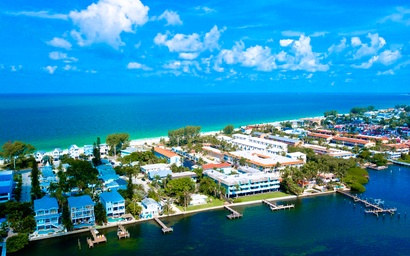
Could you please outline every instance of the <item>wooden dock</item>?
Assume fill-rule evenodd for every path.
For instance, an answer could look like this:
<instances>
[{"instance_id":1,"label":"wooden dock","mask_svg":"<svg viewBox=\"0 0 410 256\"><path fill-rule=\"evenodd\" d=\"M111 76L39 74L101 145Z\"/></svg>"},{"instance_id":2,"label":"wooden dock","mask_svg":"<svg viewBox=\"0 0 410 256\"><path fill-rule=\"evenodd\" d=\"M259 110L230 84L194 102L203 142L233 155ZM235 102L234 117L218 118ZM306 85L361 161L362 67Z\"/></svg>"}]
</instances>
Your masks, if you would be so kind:
<instances>
[{"instance_id":1,"label":"wooden dock","mask_svg":"<svg viewBox=\"0 0 410 256\"><path fill-rule=\"evenodd\" d=\"M97 236L98 232L96 229L92 228L91 227L90 232L92 236L92 240L91 238L87 238L87 242L89 246L89 248L93 248L95 243L96 244L97 244L101 242L107 242L107 238L102 234L103 235L98 235Z\"/></svg>"},{"instance_id":2,"label":"wooden dock","mask_svg":"<svg viewBox=\"0 0 410 256\"><path fill-rule=\"evenodd\" d=\"M158 217L154 217L154 219L162 228L163 233L165 233L172 232L173 230L173 228L171 227L167 227Z\"/></svg>"},{"instance_id":3,"label":"wooden dock","mask_svg":"<svg viewBox=\"0 0 410 256\"><path fill-rule=\"evenodd\" d=\"M239 218L243 216L243 214L241 214L238 212L227 206L225 206L223 207L231 212L231 214L227 215L228 220L229 219L232 219Z\"/></svg>"},{"instance_id":4,"label":"wooden dock","mask_svg":"<svg viewBox=\"0 0 410 256\"><path fill-rule=\"evenodd\" d=\"M263 200L262 202L270 206L271 210L274 211L286 209L290 209L295 207L294 204L282 205L277 205L266 200Z\"/></svg>"},{"instance_id":5,"label":"wooden dock","mask_svg":"<svg viewBox=\"0 0 410 256\"><path fill-rule=\"evenodd\" d=\"M377 216L381 213L388 213L392 215L397 211L397 208L384 209L377 204L371 203L368 201L360 198L354 195L348 193L344 191L338 190L337 191L337 192L351 198L356 202L364 204L366 208L372 208L374 209L366 210L365 209L365 213L369 213L374 214Z\"/></svg>"},{"instance_id":6,"label":"wooden dock","mask_svg":"<svg viewBox=\"0 0 410 256\"><path fill-rule=\"evenodd\" d=\"M125 238L129 238L130 236L130 234L121 223L120 225L119 223L117 233L118 239Z\"/></svg>"}]
</instances>

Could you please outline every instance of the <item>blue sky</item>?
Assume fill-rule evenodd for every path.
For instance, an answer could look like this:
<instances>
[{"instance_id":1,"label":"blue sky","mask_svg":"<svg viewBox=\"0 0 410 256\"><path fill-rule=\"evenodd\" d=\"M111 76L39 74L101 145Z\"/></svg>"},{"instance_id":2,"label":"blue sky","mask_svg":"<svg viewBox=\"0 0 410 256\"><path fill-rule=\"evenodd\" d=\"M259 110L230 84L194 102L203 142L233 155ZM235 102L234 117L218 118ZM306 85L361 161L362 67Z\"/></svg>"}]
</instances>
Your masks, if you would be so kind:
<instances>
[{"instance_id":1,"label":"blue sky","mask_svg":"<svg viewBox=\"0 0 410 256\"><path fill-rule=\"evenodd\" d=\"M410 6L407 1L351 1L257 0L251 1L196 1L80 0L60 1L38 0L34 1L2 0L0 4L0 84L2 93L87 92L311 92L410 92Z\"/></svg>"}]
</instances>

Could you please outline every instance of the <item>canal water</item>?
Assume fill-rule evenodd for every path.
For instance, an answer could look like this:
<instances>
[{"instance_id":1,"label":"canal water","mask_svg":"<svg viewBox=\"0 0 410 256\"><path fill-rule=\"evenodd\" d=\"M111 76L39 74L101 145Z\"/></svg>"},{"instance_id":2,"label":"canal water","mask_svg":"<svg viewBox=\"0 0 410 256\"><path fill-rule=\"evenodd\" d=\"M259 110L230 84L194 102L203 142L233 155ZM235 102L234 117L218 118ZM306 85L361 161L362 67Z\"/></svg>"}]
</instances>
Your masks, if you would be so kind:
<instances>
[{"instance_id":1,"label":"canal water","mask_svg":"<svg viewBox=\"0 0 410 256\"><path fill-rule=\"evenodd\" d=\"M363 208L342 195L328 195L287 201L295 204L295 209L272 212L267 205L258 204L233 207L244 215L241 219L227 220L227 210L216 210L184 216L171 217L163 219L164 223L174 228L174 233L162 234L160 227L153 221L135 224L127 226L132 238L117 240L115 228L100 231L107 236L108 242L89 249L86 242L87 233L44 240L30 243L26 248L15 254L22 255L330 255L410 255L410 168L398 166L392 166L382 171L370 171L370 181L363 196L369 198L380 198L390 207L397 207L398 211L394 216L387 215L383 216L366 215ZM81 251L78 247L79 239L82 245Z\"/></svg>"}]
</instances>

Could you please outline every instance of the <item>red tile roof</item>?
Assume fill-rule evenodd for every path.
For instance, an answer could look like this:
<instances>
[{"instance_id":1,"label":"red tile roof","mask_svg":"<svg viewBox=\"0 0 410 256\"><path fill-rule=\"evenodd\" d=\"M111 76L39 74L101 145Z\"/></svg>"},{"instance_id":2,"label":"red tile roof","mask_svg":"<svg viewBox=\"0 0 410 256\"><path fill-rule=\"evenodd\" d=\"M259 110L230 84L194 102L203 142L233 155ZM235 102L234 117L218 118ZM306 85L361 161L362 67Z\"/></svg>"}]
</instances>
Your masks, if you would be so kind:
<instances>
[{"instance_id":1,"label":"red tile roof","mask_svg":"<svg viewBox=\"0 0 410 256\"><path fill-rule=\"evenodd\" d=\"M208 164L202 165L202 169L205 170L214 169L214 168L218 169L231 167L232 166L228 163L221 163L219 164Z\"/></svg>"},{"instance_id":2,"label":"red tile roof","mask_svg":"<svg viewBox=\"0 0 410 256\"><path fill-rule=\"evenodd\" d=\"M178 156L177 154L169 150L157 147L154 148L155 153L156 151L157 153L169 158L173 157Z\"/></svg>"}]
</instances>

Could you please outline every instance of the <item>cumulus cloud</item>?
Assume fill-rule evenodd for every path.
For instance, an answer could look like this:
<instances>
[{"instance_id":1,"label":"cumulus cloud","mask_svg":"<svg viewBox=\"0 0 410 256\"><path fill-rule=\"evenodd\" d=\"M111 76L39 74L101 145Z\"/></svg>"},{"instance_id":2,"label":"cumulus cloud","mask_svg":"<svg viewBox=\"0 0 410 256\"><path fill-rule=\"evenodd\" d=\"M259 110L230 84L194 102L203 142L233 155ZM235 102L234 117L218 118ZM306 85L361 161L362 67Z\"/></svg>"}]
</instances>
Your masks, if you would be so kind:
<instances>
[{"instance_id":1,"label":"cumulus cloud","mask_svg":"<svg viewBox=\"0 0 410 256\"><path fill-rule=\"evenodd\" d=\"M351 40L351 44L353 47L360 46L362 43L359 37L355 36L357 37L352 37Z\"/></svg>"},{"instance_id":2,"label":"cumulus cloud","mask_svg":"<svg viewBox=\"0 0 410 256\"><path fill-rule=\"evenodd\" d=\"M357 51L354 56L357 59L359 59L365 56L372 55L378 52L386 43L385 39L383 37L379 37L378 33L373 34L369 33L366 37L370 39L370 45L368 44L361 44L360 48Z\"/></svg>"},{"instance_id":3,"label":"cumulus cloud","mask_svg":"<svg viewBox=\"0 0 410 256\"><path fill-rule=\"evenodd\" d=\"M379 71L378 70L377 75L381 76L379 75L393 75L396 73L391 69L390 69L386 71L381 72L383 71Z\"/></svg>"},{"instance_id":4,"label":"cumulus cloud","mask_svg":"<svg viewBox=\"0 0 410 256\"><path fill-rule=\"evenodd\" d=\"M58 52L54 51L56 52L50 52L49 55L50 59L57 60L65 59L67 58L67 54L66 53Z\"/></svg>"},{"instance_id":5,"label":"cumulus cloud","mask_svg":"<svg viewBox=\"0 0 410 256\"><path fill-rule=\"evenodd\" d=\"M200 10L208 14L209 13L216 12L216 10L208 7L206 6L199 6L195 7L195 10Z\"/></svg>"},{"instance_id":6,"label":"cumulus cloud","mask_svg":"<svg viewBox=\"0 0 410 256\"><path fill-rule=\"evenodd\" d=\"M46 66L48 67L44 67L44 70L48 72L49 74L53 74L57 68L57 66Z\"/></svg>"},{"instance_id":7,"label":"cumulus cloud","mask_svg":"<svg viewBox=\"0 0 410 256\"><path fill-rule=\"evenodd\" d=\"M52 46L55 47L59 48L63 48L67 50L70 50L72 46L71 43L66 40L62 38L54 37L53 39L47 42L47 44Z\"/></svg>"},{"instance_id":8,"label":"cumulus cloud","mask_svg":"<svg viewBox=\"0 0 410 256\"><path fill-rule=\"evenodd\" d=\"M201 40L201 36L199 34L195 33L189 35L181 34L177 34L173 36L168 32L165 34L158 33L153 42L157 45L162 45L167 46L170 52L187 53L199 53L209 49L211 51L220 47L218 42L221 34L225 29L225 28L219 30L217 26L215 26L207 33L206 33L203 40Z\"/></svg>"},{"instance_id":9,"label":"cumulus cloud","mask_svg":"<svg viewBox=\"0 0 410 256\"><path fill-rule=\"evenodd\" d=\"M280 46L285 47L286 47L293 43L294 40L290 39L283 39L279 41L280 45Z\"/></svg>"},{"instance_id":10,"label":"cumulus cloud","mask_svg":"<svg viewBox=\"0 0 410 256\"><path fill-rule=\"evenodd\" d=\"M101 0L97 3L94 3L88 6L87 9L79 11L72 11L69 13L69 17L78 28L78 30L74 30L70 33L74 39L77 40L79 45L82 46L90 45L94 43L106 43L116 49L125 44L121 40L120 34L123 32L134 33L137 26L143 26L148 20L148 7L143 5L140 0Z\"/></svg>"},{"instance_id":11,"label":"cumulus cloud","mask_svg":"<svg viewBox=\"0 0 410 256\"><path fill-rule=\"evenodd\" d=\"M151 70L153 69L143 64L136 62L130 62L129 64L128 62L127 69L141 69L146 71Z\"/></svg>"},{"instance_id":12,"label":"cumulus cloud","mask_svg":"<svg viewBox=\"0 0 410 256\"><path fill-rule=\"evenodd\" d=\"M197 58L199 54L200 53L179 53L179 58L188 60L192 60Z\"/></svg>"},{"instance_id":13,"label":"cumulus cloud","mask_svg":"<svg viewBox=\"0 0 410 256\"><path fill-rule=\"evenodd\" d=\"M240 64L246 67L254 67L258 70L263 71L270 71L274 69L295 70L305 70L310 72L323 71L327 71L330 67L326 64L321 64L320 61L319 54L313 52L310 43L310 38L303 35L297 40L282 40L282 45L286 45L288 51L283 51L283 50L276 54L272 52L270 48L266 46L265 47L258 45L246 48L242 41L238 42L230 50L224 49L220 52L214 69L220 72L223 68L220 66L223 62L229 65L236 64Z\"/></svg>"},{"instance_id":14,"label":"cumulus cloud","mask_svg":"<svg viewBox=\"0 0 410 256\"><path fill-rule=\"evenodd\" d=\"M379 56L375 55L376 56L372 56L368 61L363 63L359 65L353 64L352 67L362 69L369 69L379 58Z\"/></svg>"},{"instance_id":15,"label":"cumulus cloud","mask_svg":"<svg viewBox=\"0 0 410 256\"><path fill-rule=\"evenodd\" d=\"M197 61L183 60L185 61L171 61L163 65L163 68L173 70L172 74L173 72L176 76L177 75L181 74L181 72L185 73L189 73L195 75L197 75L196 71L200 71L202 69Z\"/></svg>"},{"instance_id":16,"label":"cumulus cloud","mask_svg":"<svg viewBox=\"0 0 410 256\"><path fill-rule=\"evenodd\" d=\"M379 54L379 59L378 59L380 63L387 66L392 64L401 57L401 53L397 50L393 51L389 50L386 50Z\"/></svg>"},{"instance_id":17,"label":"cumulus cloud","mask_svg":"<svg viewBox=\"0 0 410 256\"><path fill-rule=\"evenodd\" d=\"M343 38L338 45L333 44L331 47L329 47L328 51L330 54L335 52L336 53L342 52L346 47L347 46L346 43L347 42L346 38Z\"/></svg>"},{"instance_id":18,"label":"cumulus cloud","mask_svg":"<svg viewBox=\"0 0 410 256\"><path fill-rule=\"evenodd\" d=\"M182 25L183 23L180 18L177 12L166 10L158 17L158 21L159 20L165 19L167 22L166 26L171 25Z\"/></svg>"}]
</instances>

